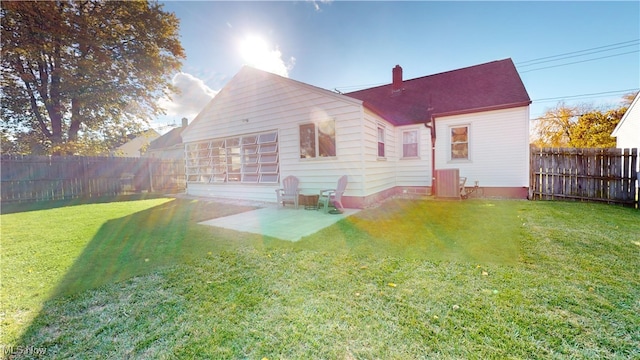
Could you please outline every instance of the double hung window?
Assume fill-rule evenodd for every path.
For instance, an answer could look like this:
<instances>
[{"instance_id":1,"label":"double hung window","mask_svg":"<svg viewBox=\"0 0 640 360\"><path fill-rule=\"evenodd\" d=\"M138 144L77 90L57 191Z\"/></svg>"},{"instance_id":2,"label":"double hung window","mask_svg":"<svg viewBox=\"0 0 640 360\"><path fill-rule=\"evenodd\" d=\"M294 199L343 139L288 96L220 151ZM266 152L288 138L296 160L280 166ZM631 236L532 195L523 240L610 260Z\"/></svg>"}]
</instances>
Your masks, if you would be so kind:
<instances>
[{"instance_id":1,"label":"double hung window","mask_svg":"<svg viewBox=\"0 0 640 360\"><path fill-rule=\"evenodd\" d=\"M336 151L335 120L328 120L316 123L301 124L299 127L300 144L300 158L302 159L322 157L336 157Z\"/></svg>"},{"instance_id":2,"label":"double hung window","mask_svg":"<svg viewBox=\"0 0 640 360\"><path fill-rule=\"evenodd\" d=\"M468 124L463 126L454 126L450 128L451 134L451 151L450 155L452 160L469 160L469 128Z\"/></svg>"},{"instance_id":3,"label":"double hung window","mask_svg":"<svg viewBox=\"0 0 640 360\"><path fill-rule=\"evenodd\" d=\"M403 143L403 158L409 158L418 157L418 137L419 133L417 129L407 130L403 131L402 135Z\"/></svg>"},{"instance_id":4,"label":"double hung window","mask_svg":"<svg viewBox=\"0 0 640 360\"><path fill-rule=\"evenodd\" d=\"M380 158L384 158L385 156L385 130L384 126L379 125L377 128L377 133L378 157Z\"/></svg>"}]
</instances>

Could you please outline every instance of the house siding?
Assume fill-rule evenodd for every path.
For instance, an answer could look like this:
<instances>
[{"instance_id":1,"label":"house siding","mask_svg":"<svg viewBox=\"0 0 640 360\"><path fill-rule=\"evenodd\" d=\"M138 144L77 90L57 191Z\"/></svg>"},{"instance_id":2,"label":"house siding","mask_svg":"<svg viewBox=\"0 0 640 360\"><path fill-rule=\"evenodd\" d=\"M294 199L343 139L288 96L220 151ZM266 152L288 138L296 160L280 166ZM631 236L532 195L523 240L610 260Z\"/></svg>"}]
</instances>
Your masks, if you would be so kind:
<instances>
[{"instance_id":1,"label":"house siding","mask_svg":"<svg viewBox=\"0 0 640 360\"><path fill-rule=\"evenodd\" d=\"M348 175L349 181L345 196L364 196L364 177L362 173L362 148L361 144L362 122L362 106L360 101L341 96L327 91L270 74L256 72L244 73L240 72L210 103L197 117L183 134L185 144L206 140L274 130L278 131L280 179L292 174L300 178L301 193L318 193L321 189L334 188L340 175ZM299 159L299 125L328 119L335 119L336 143L336 157L329 158ZM220 183L212 184L188 183L187 192L193 195L275 202L275 189L279 188L279 184Z\"/></svg>"},{"instance_id":2,"label":"house siding","mask_svg":"<svg viewBox=\"0 0 640 360\"><path fill-rule=\"evenodd\" d=\"M477 180L480 187L499 188L528 188L529 184L529 106L515 108L436 118L437 135L436 148L436 169L442 169L459 168L461 177L467 177L467 186L473 186ZM450 160L450 126L469 125L469 160Z\"/></svg>"},{"instance_id":3,"label":"house siding","mask_svg":"<svg viewBox=\"0 0 640 360\"><path fill-rule=\"evenodd\" d=\"M408 188L412 187L425 188L431 185L431 152L430 131L422 124L397 127L373 113L365 110L364 116L362 137L363 141L363 166L365 179L362 206L369 206L381 198L402 192L402 188ZM402 159L402 131L407 130L415 130L419 131L419 154L418 158ZM377 130L379 125L385 129L385 157L378 157L378 137ZM424 191L412 191L412 193L427 194L426 188ZM380 197L375 194L382 194Z\"/></svg>"},{"instance_id":4,"label":"house siding","mask_svg":"<svg viewBox=\"0 0 640 360\"><path fill-rule=\"evenodd\" d=\"M626 112L618 125L611 135L616 137L616 148L640 148L640 94L638 94Z\"/></svg>"},{"instance_id":5,"label":"house siding","mask_svg":"<svg viewBox=\"0 0 640 360\"><path fill-rule=\"evenodd\" d=\"M396 174L396 179L398 186L431 186L431 137L430 130L422 124L398 127L396 130L397 142L397 150L396 155L397 159ZM403 132L407 130L418 130L419 136L418 150L419 154L417 158L403 158Z\"/></svg>"},{"instance_id":6,"label":"house siding","mask_svg":"<svg viewBox=\"0 0 640 360\"><path fill-rule=\"evenodd\" d=\"M395 185L395 163L394 159L395 149L395 134L394 127L389 123L368 111L365 110L362 134L363 143L363 147L362 151L363 155L365 183L364 194L366 196L391 188ZM378 157L378 126L384 127L385 132L385 158Z\"/></svg>"}]
</instances>

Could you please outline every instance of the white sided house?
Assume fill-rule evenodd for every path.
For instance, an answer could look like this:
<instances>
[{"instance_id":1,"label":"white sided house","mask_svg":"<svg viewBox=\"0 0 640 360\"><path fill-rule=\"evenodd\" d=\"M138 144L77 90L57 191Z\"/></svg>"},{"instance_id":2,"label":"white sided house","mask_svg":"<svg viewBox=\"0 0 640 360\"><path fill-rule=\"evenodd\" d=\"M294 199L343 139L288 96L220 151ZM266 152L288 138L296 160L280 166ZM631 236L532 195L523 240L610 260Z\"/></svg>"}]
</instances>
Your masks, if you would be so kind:
<instances>
[{"instance_id":1,"label":"white sided house","mask_svg":"<svg viewBox=\"0 0 640 360\"><path fill-rule=\"evenodd\" d=\"M511 60L507 59L410 80L403 80L401 67L393 68L391 84L346 94L340 94L245 66L211 101L182 133L186 153L187 193L191 195L273 202L282 179L289 175L299 177L301 194L317 194L321 189L334 188L340 175L348 175L348 183L342 202L348 208L363 208L394 194L411 193L428 194L432 185L433 169L457 168L472 186L477 181L486 196L526 198L529 184L529 97Z\"/></svg>"},{"instance_id":2,"label":"white sided house","mask_svg":"<svg viewBox=\"0 0 640 360\"><path fill-rule=\"evenodd\" d=\"M618 124L610 136L616 137L616 148L640 148L640 93L638 93Z\"/></svg>"}]
</instances>

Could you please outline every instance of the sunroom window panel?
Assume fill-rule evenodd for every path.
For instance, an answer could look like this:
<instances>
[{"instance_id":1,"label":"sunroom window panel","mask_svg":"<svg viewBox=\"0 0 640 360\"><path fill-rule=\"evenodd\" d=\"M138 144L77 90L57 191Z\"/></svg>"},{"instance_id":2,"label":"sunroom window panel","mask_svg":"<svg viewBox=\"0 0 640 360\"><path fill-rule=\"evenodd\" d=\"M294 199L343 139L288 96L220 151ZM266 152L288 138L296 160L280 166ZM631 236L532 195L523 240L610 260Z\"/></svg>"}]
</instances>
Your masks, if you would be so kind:
<instances>
[{"instance_id":1,"label":"sunroom window panel","mask_svg":"<svg viewBox=\"0 0 640 360\"><path fill-rule=\"evenodd\" d=\"M261 144L272 142L276 142L277 138L277 132L269 132L271 133L267 133L259 135L258 139L258 143Z\"/></svg>"},{"instance_id":2,"label":"sunroom window panel","mask_svg":"<svg viewBox=\"0 0 640 360\"><path fill-rule=\"evenodd\" d=\"M225 141L223 140L218 140L216 141L212 141L211 143L211 147L214 148L224 148L225 146Z\"/></svg>"},{"instance_id":3,"label":"sunroom window panel","mask_svg":"<svg viewBox=\"0 0 640 360\"><path fill-rule=\"evenodd\" d=\"M259 181L260 175L258 174L243 174L242 179L243 182L248 183L256 183Z\"/></svg>"},{"instance_id":4,"label":"sunroom window panel","mask_svg":"<svg viewBox=\"0 0 640 360\"><path fill-rule=\"evenodd\" d=\"M257 136L246 136L242 138L242 145L249 145L256 144L257 138Z\"/></svg>"},{"instance_id":5,"label":"sunroom window panel","mask_svg":"<svg viewBox=\"0 0 640 360\"><path fill-rule=\"evenodd\" d=\"M259 165L255 164L244 164L242 168L242 172L246 174L249 173L258 173L259 167Z\"/></svg>"},{"instance_id":6,"label":"sunroom window panel","mask_svg":"<svg viewBox=\"0 0 640 360\"><path fill-rule=\"evenodd\" d=\"M260 154L273 153L275 153L277 150L277 144L268 144L264 145L261 145L259 151Z\"/></svg>"},{"instance_id":7,"label":"sunroom window panel","mask_svg":"<svg viewBox=\"0 0 640 360\"><path fill-rule=\"evenodd\" d=\"M240 173L241 171L241 160L240 156L230 156L228 157L227 158L227 164L228 172L231 173Z\"/></svg>"},{"instance_id":8,"label":"sunroom window panel","mask_svg":"<svg viewBox=\"0 0 640 360\"><path fill-rule=\"evenodd\" d=\"M260 182L263 183L277 183L278 181L278 174L262 174L260 178Z\"/></svg>"},{"instance_id":9,"label":"sunroom window panel","mask_svg":"<svg viewBox=\"0 0 640 360\"><path fill-rule=\"evenodd\" d=\"M240 145L240 138L231 138L226 140L226 147L228 148L239 147Z\"/></svg>"},{"instance_id":10,"label":"sunroom window panel","mask_svg":"<svg viewBox=\"0 0 640 360\"><path fill-rule=\"evenodd\" d=\"M226 182L226 174L224 173L220 174L215 174L211 180L211 182Z\"/></svg>"},{"instance_id":11,"label":"sunroom window panel","mask_svg":"<svg viewBox=\"0 0 640 360\"><path fill-rule=\"evenodd\" d=\"M256 145L252 146L247 146L243 147L243 153L246 154L256 154L258 151L258 146L254 146Z\"/></svg>"},{"instance_id":12,"label":"sunroom window panel","mask_svg":"<svg viewBox=\"0 0 640 360\"><path fill-rule=\"evenodd\" d=\"M277 162L278 158L278 155L276 154L263 154L265 155L260 155L260 163L272 163Z\"/></svg>"},{"instance_id":13,"label":"sunroom window panel","mask_svg":"<svg viewBox=\"0 0 640 360\"><path fill-rule=\"evenodd\" d=\"M223 174L225 173L227 169L226 164L216 164L213 168L214 175L215 174Z\"/></svg>"},{"instance_id":14,"label":"sunroom window panel","mask_svg":"<svg viewBox=\"0 0 640 360\"><path fill-rule=\"evenodd\" d=\"M260 165L260 172L263 173L274 173L278 171L278 165L276 164L262 164L264 165Z\"/></svg>"},{"instance_id":15,"label":"sunroom window panel","mask_svg":"<svg viewBox=\"0 0 640 360\"><path fill-rule=\"evenodd\" d=\"M266 133L247 135L223 139L214 139L192 144L187 144L185 153L186 157L186 167L187 181L192 182L207 183L211 182L222 183L226 182L267 183L274 183L279 180L277 131L271 131Z\"/></svg>"},{"instance_id":16,"label":"sunroom window panel","mask_svg":"<svg viewBox=\"0 0 640 360\"><path fill-rule=\"evenodd\" d=\"M244 156L243 160L245 164L254 164L258 162L259 155L247 155L245 156Z\"/></svg>"}]
</instances>

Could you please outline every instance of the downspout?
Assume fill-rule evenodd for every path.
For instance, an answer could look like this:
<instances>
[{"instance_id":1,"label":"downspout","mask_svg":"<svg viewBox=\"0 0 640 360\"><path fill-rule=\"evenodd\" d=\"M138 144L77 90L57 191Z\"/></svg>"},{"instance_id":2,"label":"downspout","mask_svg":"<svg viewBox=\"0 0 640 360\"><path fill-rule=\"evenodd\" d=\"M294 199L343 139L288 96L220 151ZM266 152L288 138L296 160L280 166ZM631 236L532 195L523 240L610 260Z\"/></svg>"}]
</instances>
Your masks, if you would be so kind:
<instances>
[{"instance_id":1,"label":"downspout","mask_svg":"<svg viewBox=\"0 0 640 360\"><path fill-rule=\"evenodd\" d=\"M426 128L430 129L431 135L431 164L432 186L432 196L436 194L435 168L435 152L436 136L435 119L433 115L431 115L430 120L424 123Z\"/></svg>"}]
</instances>

